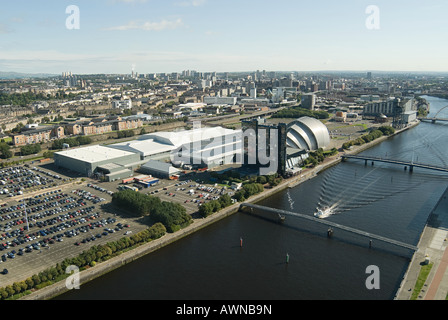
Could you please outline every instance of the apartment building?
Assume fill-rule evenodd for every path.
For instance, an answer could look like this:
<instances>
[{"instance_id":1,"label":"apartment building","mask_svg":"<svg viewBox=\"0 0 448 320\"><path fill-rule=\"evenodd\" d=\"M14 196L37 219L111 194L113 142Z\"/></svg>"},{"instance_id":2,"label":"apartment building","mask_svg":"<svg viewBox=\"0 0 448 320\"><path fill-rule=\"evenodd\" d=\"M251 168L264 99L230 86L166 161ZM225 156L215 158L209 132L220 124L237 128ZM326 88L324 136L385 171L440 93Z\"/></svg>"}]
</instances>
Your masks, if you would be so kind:
<instances>
[{"instance_id":1,"label":"apartment building","mask_svg":"<svg viewBox=\"0 0 448 320\"><path fill-rule=\"evenodd\" d=\"M13 144L16 146L21 146L29 144L42 143L48 142L53 138L61 138L65 137L65 132L64 127L60 126L54 126L52 127L37 127L30 130L23 130L21 133L13 135L12 138Z\"/></svg>"},{"instance_id":2,"label":"apartment building","mask_svg":"<svg viewBox=\"0 0 448 320\"><path fill-rule=\"evenodd\" d=\"M117 131L135 129L139 128L143 126L143 120L139 117L127 117L125 120L120 117L114 117L112 118L95 118L91 120L71 123L67 122L61 122L60 126L46 127L33 127L25 129L20 133L12 136L14 145L19 146L36 143L47 142L54 138L58 139L63 138L67 135L89 135L102 134Z\"/></svg>"},{"instance_id":3,"label":"apartment building","mask_svg":"<svg viewBox=\"0 0 448 320\"><path fill-rule=\"evenodd\" d=\"M119 117L104 117L102 118L94 118L90 120L77 122L73 123L64 123L66 130L67 134L76 135L89 135L102 134L114 131L128 130L135 129L139 128L143 126L143 119L140 117L126 117L126 119Z\"/></svg>"}]
</instances>

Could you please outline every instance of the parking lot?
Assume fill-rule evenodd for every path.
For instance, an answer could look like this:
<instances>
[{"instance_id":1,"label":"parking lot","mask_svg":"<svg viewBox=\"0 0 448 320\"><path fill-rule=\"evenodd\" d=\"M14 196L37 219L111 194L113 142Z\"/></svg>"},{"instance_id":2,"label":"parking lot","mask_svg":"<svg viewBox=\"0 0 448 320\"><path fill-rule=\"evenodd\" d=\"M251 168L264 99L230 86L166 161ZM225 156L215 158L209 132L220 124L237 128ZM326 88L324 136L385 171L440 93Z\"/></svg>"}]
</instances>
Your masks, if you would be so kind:
<instances>
[{"instance_id":1,"label":"parking lot","mask_svg":"<svg viewBox=\"0 0 448 320\"><path fill-rule=\"evenodd\" d=\"M177 202L183 205L187 209L187 213L192 214L198 211L199 206L208 201L218 199L221 195L226 194L233 195L233 190L218 186L200 183L192 180L186 180L188 181L179 182L160 188L156 188L153 190L147 188L151 191L143 191L146 193L153 195L157 195L163 201Z\"/></svg>"},{"instance_id":2,"label":"parking lot","mask_svg":"<svg viewBox=\"0 0 448 320\"><path fill-rule=\"evenodd\" d=\"M66 183L70 179L56 173L36 167L32 167L28 165L26 166L16 166L0 169L0 199L22 195L25 193L42 190Z\"/></svg>"},{"instance_id":3,"label":"parking lot","mask_svg":"<svg viewBox=\"0 0 448 320\"><path fill-rule=\"evenodd\" d=\"M111 205L112 194L117 191L122 181L108 182L100 182L85 178L79 179L72 179L62 171L55 172L49 169L31 165L6 168L0 171L1 190L8 189L6 193L0 194L0 271L7 269L7 274L0 274L0 286L2 287L17 281L21 281L61 262L66 258L75 257L91 246L117 240L125 236L129 236L148 227L144 219L122 211ZM233 195L233 190L216 185L206 185L200 178L185 181L167 180L161 179L159 183L148 188L144 188L136 183L129 185L138 186L142 193L160 197L162 201L179 202L194 217L200 205L205 202L216 199L223 194Z\"/></svg>"},{"instance_id":4,"label":"parking lot","mask_svg":"<svg viewBox=\"0 0 448 320\"><path fill-rule=\"evenodd\" d=\"M147 226L141 223L138 218L128 216L116 210L104 210L103 205L111 202L111 194L104 191L97 190L84 184L75 185L67 184L35 192L31 195L25 194L18 197L8 198L0 202L0 271L7 269L9 273L0 275L0 286L23 280L47 268L55 265L68 257L74 257L91 246L116 240L122 237L145 229Z\"/></svg>"},{"instance_id":5,"label":"parking lot","mask_svg":"<svg viewBox=\"0 0 448 320\"><path fill-rule=\"evenodd\" d=\"M182 204L186 209L188 214L191 214L195 218L196 218L194 214L198 211L199 206L204 202L216 199L223 194L229 194L231 197L234 193L234 190L214 184L207 184L203 176L193 176L189 179L184 181L161 179L158 183L147 188L143 187L137 183L131 183L127 185L136 187L140 189L139 192L153 196L157 196L163 201L176 202ZM118 187L123 185L120 180L113 182L105 182L97 183L97 185L106 189L114 192L118 190Z\"/></svg>"}]
</instances>

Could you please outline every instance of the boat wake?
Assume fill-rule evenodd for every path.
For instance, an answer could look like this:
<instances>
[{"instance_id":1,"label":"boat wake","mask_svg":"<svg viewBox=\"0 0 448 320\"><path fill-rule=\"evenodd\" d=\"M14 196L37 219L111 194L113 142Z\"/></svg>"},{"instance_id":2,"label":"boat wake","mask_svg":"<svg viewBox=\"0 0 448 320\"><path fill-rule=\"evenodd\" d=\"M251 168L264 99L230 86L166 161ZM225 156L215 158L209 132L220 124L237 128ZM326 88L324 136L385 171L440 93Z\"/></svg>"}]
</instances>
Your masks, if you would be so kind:
<instances>
[{"instance_id":1,"label":"boat wake","mask_svg":"<svg viewBox=\"0 0 448 320\"><path fill-rule=\"evenodd\" d=\"M334 205L330 207L326 206L321 208L316 208L316 212L314 214L315 217L322 219L324 219L328 217L333 214L334 214L334 209L336 205L335 203Z\"/></svg>"},{"instance_id":2,"label":"boat wake","mask_svg":"<svg viewBox=\"0 0 448 320\"><path fill-rule=\"evenodd\" d=\"M292 199L290 195L289 191L289 189L287 193L288 201L290 205L291 210L292 210L294 209L293 204L294 206L294 201Z\"/></svg>"},{"instance_id":3,"label":"boat wake","mask_svg":"<svg viewBox=\"0 0 448 320\"><path fill-rule=\"evenodd\" d=\"M346 176L335 170L324 179L320 196L314 216L323 219L333 215L338 214L368 205L404 193L408 193L426 181L418 181L410 183L405 175L403 178L397 177L393 178L385 174L377 174L377 167L373 169L359 177L355 175L354 180L349 180Z\"/></svg>"}]
</instances>

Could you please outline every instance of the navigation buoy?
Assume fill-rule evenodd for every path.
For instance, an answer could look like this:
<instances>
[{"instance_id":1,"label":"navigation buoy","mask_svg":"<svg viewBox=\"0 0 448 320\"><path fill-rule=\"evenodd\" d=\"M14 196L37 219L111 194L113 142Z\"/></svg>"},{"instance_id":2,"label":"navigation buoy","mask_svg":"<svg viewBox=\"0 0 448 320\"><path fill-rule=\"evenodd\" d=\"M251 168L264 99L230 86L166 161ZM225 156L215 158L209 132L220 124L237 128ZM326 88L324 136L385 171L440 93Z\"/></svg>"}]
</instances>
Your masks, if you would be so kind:
<instances>
[{"instance_id":1,"label":"navigation buoy","mask_svg":"<svg viewBox=\"0 0 448 320\"><path fill-rule=\"evenodd\" d=\"M286 257L286 262L288 265L289 261L289 255L287 252Z\"/></svg>"},{"instance_id":2,"label":"navigation buoy","mask_svg":"<svg viewBox=\"0 0 448 320\"><path fill-rule=\"evenodd\" d=\"M244 239L240 238L240 247L243 247L243 240Z\"/></svg>"}]
</instances>

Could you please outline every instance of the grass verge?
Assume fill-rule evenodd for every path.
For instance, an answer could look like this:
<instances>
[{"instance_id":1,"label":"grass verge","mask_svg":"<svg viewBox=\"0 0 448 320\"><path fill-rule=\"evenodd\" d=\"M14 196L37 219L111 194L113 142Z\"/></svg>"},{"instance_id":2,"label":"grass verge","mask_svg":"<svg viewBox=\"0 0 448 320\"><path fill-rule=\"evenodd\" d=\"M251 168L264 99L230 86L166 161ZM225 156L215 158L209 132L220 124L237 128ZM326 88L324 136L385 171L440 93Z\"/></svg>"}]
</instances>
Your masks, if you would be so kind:
<instances>
[{"instance_id":1,"label":"grass verge","mask_svg":"<svg viewBox=\"0 0 448 320\"><path fill-rule=\"evenodd\" d=\"M421 291L422 288L431 270L434 263L430 263L422 266L414 288L414 290L411 296L410 300L416 300Z\"/></svg>"}]
</instances>

